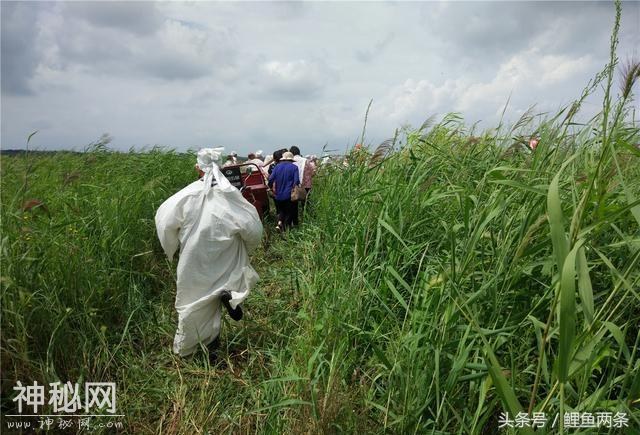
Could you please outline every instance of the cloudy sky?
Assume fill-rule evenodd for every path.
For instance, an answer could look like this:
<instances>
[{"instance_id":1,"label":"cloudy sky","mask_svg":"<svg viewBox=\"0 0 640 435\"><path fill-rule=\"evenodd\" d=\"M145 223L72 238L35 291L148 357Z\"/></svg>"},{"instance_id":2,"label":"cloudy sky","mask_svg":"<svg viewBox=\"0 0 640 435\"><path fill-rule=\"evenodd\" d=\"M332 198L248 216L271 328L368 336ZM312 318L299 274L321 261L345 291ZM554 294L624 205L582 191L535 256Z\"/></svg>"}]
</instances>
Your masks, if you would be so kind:
<instances>
[{"instance_id":1,"label":"cloudy sky","mask_svg":"<svg viewBox=\"0 0 640 435\"><path fill-rule=\"evenodd\" d=\"M367 104L373 100L368 120L366 142L376 145L404 124L419 126L429 115L461 112L468 124L495 125L509 97L508 118L515 119L534 103L538 112L555 111L578 96L590 78L607 63L610 33L615 12L612 2L218 2L1 2L1 54L2 70L1 148L24 148L27 135L37 129L31 145L39 149L81 149L107 131L112 137L115 150L161 145L182 149L219 145L243 154L256 149L270 150L296 144L306 153L319 153L323 146L341 150L355 142L361 133ZM619 55L623 60L640 54L640 2L624 2ZM595 98L586 105L585 111L598 111Z\"/></svg>"}]
</instances>

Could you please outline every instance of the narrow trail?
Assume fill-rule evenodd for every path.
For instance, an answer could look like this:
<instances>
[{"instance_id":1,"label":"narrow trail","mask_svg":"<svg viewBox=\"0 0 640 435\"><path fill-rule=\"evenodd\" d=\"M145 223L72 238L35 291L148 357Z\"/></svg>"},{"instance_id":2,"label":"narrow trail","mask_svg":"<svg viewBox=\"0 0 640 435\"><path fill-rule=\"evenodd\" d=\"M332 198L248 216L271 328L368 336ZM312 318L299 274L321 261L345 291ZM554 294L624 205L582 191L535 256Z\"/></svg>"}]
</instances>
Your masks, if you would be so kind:
<instances>
[{"instance_id":1,"label":"narrow trail","mask_svg":"<svg viewBox=\"0 0 640 435\"><path fill-rule=\"evenodd\" d=\"M162 361L159 377L174 379L177 385L167 393L172 403L157 423L164 433L198 433L205 428L212 433L248 433L263 425L264 413L259 409L266 407L270 400L265 394L280 365L286 360L291 339L299 327L296 317L299 293L295 286L291 245L292 241L270 230L272 224L268 219L265 224L265 236L262 246L252 254L252 264L260 276L260 280L243 305L244 318L236 323L224 312L217 357L214 363L210 363L206 351L200 350L190 357L181 358L171 353L171 343L173 331L169 325L175 326L175 314L171 312L172 306L161 308L159 315L172 317L165 330L162 344L149 358Z\"/></svg>"}]
</instances>

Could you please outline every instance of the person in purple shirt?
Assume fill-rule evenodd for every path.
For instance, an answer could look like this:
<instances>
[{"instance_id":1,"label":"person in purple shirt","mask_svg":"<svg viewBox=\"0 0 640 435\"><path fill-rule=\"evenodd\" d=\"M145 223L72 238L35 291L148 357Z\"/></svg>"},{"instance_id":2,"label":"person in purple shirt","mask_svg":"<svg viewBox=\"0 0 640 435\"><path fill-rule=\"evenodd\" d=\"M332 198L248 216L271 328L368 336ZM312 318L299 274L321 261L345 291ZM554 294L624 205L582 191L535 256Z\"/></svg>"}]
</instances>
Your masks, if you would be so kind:
<instances>
[{"instance_id":1,"label":"person in purple shirt","mask_svg":"<svg viewBox=\"0 0 640 435\"><path fill-rule=\"evenodd\" d=\"M293 154L287 150L283 155L279 163L274 167L272 172L269 177L268 186L274 190L274 197L278 211L278 224L276 229L281 230L289 228L293 223L294 217L297 210L297 203L291 202L291 192L294 187L300 184L298 167L293 162Z\"/></svg>"}]
</instances>

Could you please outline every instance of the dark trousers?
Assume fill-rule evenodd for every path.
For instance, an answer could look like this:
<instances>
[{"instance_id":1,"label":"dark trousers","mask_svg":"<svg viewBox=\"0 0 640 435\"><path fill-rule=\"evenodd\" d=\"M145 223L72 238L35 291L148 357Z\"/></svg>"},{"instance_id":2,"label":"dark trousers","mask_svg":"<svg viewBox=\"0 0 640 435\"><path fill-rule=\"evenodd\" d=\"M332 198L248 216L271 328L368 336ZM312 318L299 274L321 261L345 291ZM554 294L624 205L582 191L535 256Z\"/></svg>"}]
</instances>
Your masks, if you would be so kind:
<instances>
[{"instance_id":1,"label":"dark trousers","mask_svg":"<svg viewBox=\"0 0 640 435\"><path fill-rule=\"evenodd\" d=\"M299 224L299 205L300 201L296 202L292 202L292 222L294 226L298 226Z\"/></svg>"},{"instance_id":2,"label":"dark trousers","mask_svg":"<svg viewBox=\"0 0 640 435\"><path fill-rule=\"evenodd\" d=\"M274 202L275 206L276 216L277 219L279 219L280 211L279 201L274 198L272 198Z\"/></svg>"},{"instance_id":3,"label":"dark trousers","mask_svg":"<svg viewBox=\"0 0 640 435\"><path fill-rule=\"evenodd\" d=\"M297 221L297 203L290 201L292 200L287 199L282 201L276 200L276 205L278 212L278 219L282 224L283 228L287 228L291 227L294 223L294 217Z\"/></svg>"}]
</instances>

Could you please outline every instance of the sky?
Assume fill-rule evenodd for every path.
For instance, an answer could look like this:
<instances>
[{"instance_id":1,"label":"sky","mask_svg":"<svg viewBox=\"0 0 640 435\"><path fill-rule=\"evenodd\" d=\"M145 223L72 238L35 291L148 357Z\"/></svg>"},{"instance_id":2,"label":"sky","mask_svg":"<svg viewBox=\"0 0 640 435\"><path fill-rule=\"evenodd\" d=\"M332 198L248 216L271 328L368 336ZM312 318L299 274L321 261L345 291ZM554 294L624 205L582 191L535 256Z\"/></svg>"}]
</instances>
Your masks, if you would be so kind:
<instances>
[{"instance_id":1,"label":"sky","mask_svg":"<svg viewBox=\"0 0 640 435\"><path fill-rule=\"evenodd\" d=\"M107 132L113 139L110 147L117 150L142 149L157 145L182 150L220 145L241 155L260 149L266 152L298 144L304 154L321 154L322 149L344 150L359 141L370 100L364 144L377 145L405 125L420 126L429 116L441 117L450 112L460 113L468 125L476 123L485 128L496 125L508 100L506 119L514 121L533 104L537 113L553 113L578 97L588 82L608 61L614 5L609 2L218 2L1 2L1 149L25 148L27 136L35 130L30 149L81 149ZM618 55L623 61L640 55L640 2L626 2L624 1ZM586 103L584 116L598 112L597 98Z\"/></svg>"}]
</instances>

